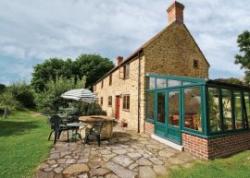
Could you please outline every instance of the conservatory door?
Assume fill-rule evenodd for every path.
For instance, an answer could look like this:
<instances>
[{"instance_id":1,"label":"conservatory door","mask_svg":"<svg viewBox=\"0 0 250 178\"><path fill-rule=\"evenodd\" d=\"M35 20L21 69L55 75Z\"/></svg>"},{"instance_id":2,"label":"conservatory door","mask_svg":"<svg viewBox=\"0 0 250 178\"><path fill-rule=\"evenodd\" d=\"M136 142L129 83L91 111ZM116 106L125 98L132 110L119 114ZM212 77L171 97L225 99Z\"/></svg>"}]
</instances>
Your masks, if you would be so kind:
<instances>
[{"instance_id":1,"label":"conservatory door","mask_svg":"<svg viewBox=\"0 0 250 178\"><path fill-rule=\"evenodd\" d=\"M178 90L169 90L167 96L168 96L167 99L167 121L166 137L170 140L176 143L181 144L181 135L180 126L182 118L181 109L181 102L180 89L176 89Z\"/></svg>"},{"instance_id":2,"label":"conservatory door","mask_svg":"<svg viewBox=\"0 0 250 178\"><path fill-rule=\"evenodd\" d=\"M166 92L157 92L155 98L156 96L155 109L156 110L155 113L156 113L155 118L155 134L162 137L165 137L166 129L166 111Z\"/></svg>"}]
</instances>

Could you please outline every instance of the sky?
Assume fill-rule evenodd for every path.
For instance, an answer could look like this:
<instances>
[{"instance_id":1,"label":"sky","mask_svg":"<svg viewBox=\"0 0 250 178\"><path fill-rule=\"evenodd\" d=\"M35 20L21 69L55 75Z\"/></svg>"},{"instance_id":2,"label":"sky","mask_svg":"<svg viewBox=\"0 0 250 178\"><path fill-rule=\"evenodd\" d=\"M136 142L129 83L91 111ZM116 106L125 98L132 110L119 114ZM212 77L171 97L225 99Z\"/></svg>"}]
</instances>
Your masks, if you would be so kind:
<instances>
[{"instance_id":1,"label":"sky","mask_svg":"<svg viewBox=\"0 0 250 178\"><path fill-rule=\"evenodd\" d=\"M128 56L150 38L163 29L168 24L166 9L174 0L119 0L52 0L0 0L0 83L8 84L21 80L29 82L34 66L51 57L74 58L83 53L90 53L99 54L112 60L117 56ZM250 0L239 1L231 0L179 0L185 5L184 18L185 23L208 60L210 64L210 78L219 78L234 77L243 78L244 72L239 65L234 65L234 55L238 53L237 40L237 35L246 30L250 30Z\"/></svg>"}]
</instances>

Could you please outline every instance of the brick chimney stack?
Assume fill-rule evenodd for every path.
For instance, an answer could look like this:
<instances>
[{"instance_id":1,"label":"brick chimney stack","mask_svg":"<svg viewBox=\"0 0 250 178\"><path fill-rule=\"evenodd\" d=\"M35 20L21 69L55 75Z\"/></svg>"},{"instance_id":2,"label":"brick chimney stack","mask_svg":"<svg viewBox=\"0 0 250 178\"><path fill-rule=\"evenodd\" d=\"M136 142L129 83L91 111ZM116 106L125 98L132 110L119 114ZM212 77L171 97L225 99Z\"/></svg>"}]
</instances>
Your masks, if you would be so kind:
<instances>
[{"instance_id":1,"label":"brick chimney stack","mask_svg":"<svg viewBox=\"0 0 250 178\"><path fill-rule=\"evenodd\" d=\"M116 65L119 66L123 61L123 57L122 56L118 56L116 59Z\"/></svg>"},{"instance_id":2,"label":"brick chimney stack","mask_svg":"<svg viewBox=\"0 0 250 178\"><path fill-rule=\"evenodd\" d=\"M180 23L184 23L183 10L184 12L184 5L176 1L173 1L175 2L171 5L170 6L167 10L168 16L168 23L171 24L174 22Z\"/></svg>"}]
</instances>

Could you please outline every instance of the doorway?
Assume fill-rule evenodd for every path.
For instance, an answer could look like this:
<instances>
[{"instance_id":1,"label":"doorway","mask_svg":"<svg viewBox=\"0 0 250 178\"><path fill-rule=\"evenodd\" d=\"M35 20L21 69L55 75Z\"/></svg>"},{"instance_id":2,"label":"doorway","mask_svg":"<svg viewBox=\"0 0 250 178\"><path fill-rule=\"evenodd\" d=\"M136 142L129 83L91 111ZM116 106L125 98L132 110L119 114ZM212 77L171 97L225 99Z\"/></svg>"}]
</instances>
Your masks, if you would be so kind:
<instances>
[{"instance_id":1,"label":"doorway","mask_svg":"<svg viewBox=\"0 0 250 178\"><path fill-rule=\"evenodd\" d=\"M115 97L115 117L118 121L120 118L120 102L121 98L119 95Z\"/></svg>"}]
</instances>

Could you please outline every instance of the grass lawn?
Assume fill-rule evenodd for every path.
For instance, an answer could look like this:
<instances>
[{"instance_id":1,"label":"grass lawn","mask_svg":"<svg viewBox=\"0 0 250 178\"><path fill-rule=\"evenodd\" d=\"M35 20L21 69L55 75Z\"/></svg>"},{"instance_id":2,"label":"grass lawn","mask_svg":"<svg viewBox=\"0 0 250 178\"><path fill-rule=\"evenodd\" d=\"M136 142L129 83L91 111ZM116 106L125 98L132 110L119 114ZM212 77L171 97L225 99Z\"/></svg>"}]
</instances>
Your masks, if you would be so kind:
<instances>
[{"instance_id":1,"label":"grass lawn","mask_svg":"<svg viewBox=\"0 0 250 178\"><path fill-rule=\"evenodd\" d=\"M31 177L34 172L36 168L47 156L49 150L51 146L51 142L47 142L47 137L49 132L49 128L45 117L33 112L29 111L22 112L18 111L11 115L6 119L0 118L0 177L7 178L12 178Z\"/></svg>"},{"instance_id":2,"label":"grass lawn","mask_svg":"<svg viewBox=\"0 0 250 178\"><path fill-rule=\"evenodd\" d=\"M250 151L246 151L233 156L232 156L228 158L221 159L217 159L212 161L202 161L195 163L192 167L188 168L177 168L172 170L169 175L168 178L249 178L250 176Z\"/></svg>"}]
</instances>

